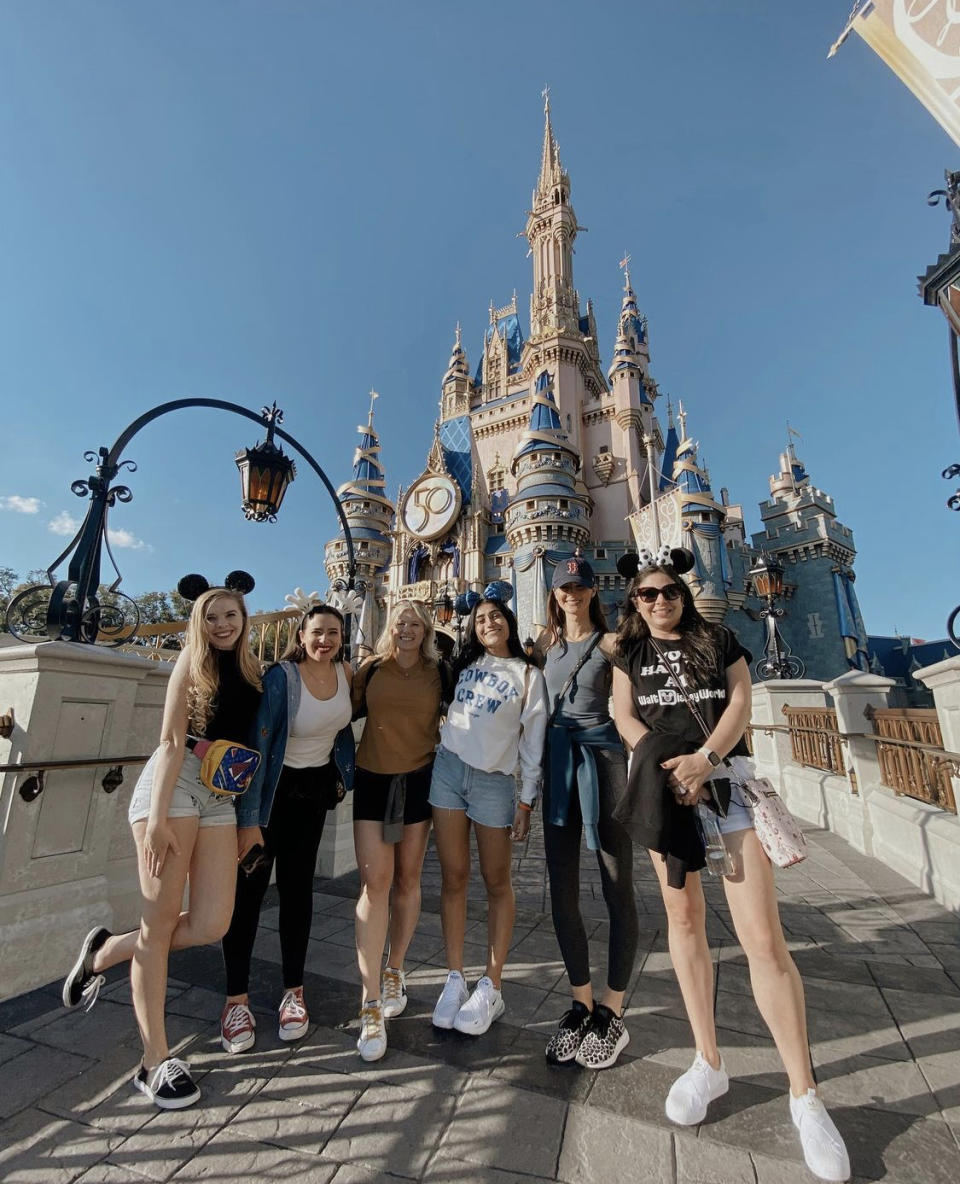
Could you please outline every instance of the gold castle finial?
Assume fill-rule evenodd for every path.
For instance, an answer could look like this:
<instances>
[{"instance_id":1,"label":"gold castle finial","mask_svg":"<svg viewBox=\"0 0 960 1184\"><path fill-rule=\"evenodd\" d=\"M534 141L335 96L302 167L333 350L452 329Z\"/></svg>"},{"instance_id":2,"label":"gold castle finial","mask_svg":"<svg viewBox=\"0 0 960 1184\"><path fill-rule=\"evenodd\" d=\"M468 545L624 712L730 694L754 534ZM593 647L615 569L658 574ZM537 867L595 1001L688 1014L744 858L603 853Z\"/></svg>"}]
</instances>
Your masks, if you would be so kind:
<instances>
[{"instance_id":1,"label":"gold castle finial","mask_svg":"<svg viewBox=\"0 0 960 1184\"><path fill-rule=\"evenodd\" d=\"M378 392L371 388L369 393L370 399L370 406L368 416L368 425L372 427L373 420L374 402L379 396Z\"/></svg>"}]
</instances>

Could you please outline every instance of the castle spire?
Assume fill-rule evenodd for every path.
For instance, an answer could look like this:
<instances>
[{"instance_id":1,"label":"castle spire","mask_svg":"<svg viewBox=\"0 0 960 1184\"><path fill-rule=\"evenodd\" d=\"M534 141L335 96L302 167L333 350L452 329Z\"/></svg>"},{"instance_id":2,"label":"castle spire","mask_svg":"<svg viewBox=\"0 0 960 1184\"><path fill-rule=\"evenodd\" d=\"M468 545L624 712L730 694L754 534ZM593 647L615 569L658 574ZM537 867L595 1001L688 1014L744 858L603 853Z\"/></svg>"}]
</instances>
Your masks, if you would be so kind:
<instances>
[{"instance_id":1,"label":"castle spire","mask_svg":"<svg viewBox=\"0 0 960 1184\"><path fill-rule=\"evenodd\" d=\"M541 165L537 189L537 195L549 195L554 185L562 174L562 167L559 156L559 149L552 128L550 113L549 87L547 85L541 93L544 100L544 131L541 160Z\"/></svg>"},{"instance_id":2,"label":"castle spire","mask_svg":"<svg viewBox=\"0 0 960 1184\"><path fill-rule=\"evenodd\" d=\"M570 178L562 166L550 116L549 91L544 89L544 130L540 170L523 234L527 238L533 260L533 291L531 299L531 337L535 338L561 333L578 335L580 323L579 298L573 284L573 246L579 227L570 200Z\"/></svg>"}]
</instances>

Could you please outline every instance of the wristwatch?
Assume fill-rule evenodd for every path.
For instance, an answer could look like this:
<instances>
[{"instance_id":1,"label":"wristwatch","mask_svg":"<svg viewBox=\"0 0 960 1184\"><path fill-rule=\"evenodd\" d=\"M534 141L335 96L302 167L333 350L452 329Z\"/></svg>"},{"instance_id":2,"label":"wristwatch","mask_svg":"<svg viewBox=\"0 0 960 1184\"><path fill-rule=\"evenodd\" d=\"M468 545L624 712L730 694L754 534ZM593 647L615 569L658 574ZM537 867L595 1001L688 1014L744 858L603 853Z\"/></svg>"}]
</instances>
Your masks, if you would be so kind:
<instances>
[{"instance_id":1,"label":"wristwatch","mask_svg":"<svg viewBox=\"0 0 960 1184\"><path fill-rule=\"evenodd\" d=\"M722 758L716 753L708 747L704 746L698 749L698 753L706 758L714 768L718 767L720 765Z\"/></svg>"}]
</instances>

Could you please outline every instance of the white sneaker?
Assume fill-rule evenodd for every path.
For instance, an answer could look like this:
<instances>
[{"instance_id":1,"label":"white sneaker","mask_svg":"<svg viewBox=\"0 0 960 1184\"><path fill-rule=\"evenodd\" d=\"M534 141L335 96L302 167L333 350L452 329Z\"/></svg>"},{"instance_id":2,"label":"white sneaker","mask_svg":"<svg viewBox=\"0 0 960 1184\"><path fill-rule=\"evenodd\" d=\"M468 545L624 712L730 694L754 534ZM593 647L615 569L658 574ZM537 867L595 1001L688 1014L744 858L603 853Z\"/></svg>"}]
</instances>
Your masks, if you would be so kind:
<instances>
[{"instance_id":1,"label":"white sneaker","mask_svg":"<svg viewBox=\"0 0 960 1184\"><path fill-rule=\"evenodd\" d=\"M358 1051L363 1061L372 1062L381 1059L385 1054L387 1047L387 1040L381 1004L379 1000L364 1003L360 1013L361 1029L357 1044Z\"/></svg>"},{"instance_id":2,"label":"white sneaker","mask_svg":"<svg viewBox=\"0 0 960 1184\"><path fill-rule=\"evenodd\" d=\"M459 971L450 971L434 1010L432 1018L433 1026L442 1029L452 1029L461 1007L467 1000L469 995L464 978Z\"/></svg>"},{"instance_id":3,"label":"white sneaker","mask_svg":"<svg viewBox=\"0 0 960 1184\"><path fill-rule=\"evenodd\" d=\"M460 1008L452 1025L459 1031L471 1035L480 1035L486 1032L494 1021L504 1014L505 1008L501 993L493 984L489 976L483 976L479 980L475 989L466 1002Z\"/></svg>"},{"instance_id":4,"label":"white sneaker","mask_svg":"<svg viewBox=\"0 0 960 1184\"><path fill-rule=\"evenodd\" d=\"M406 991L406 981L404 972L387 966L383 973L381 983L381 994L383 1015L385 1019L391 1019L401 1015L407 1006L408 998Z\"/></svg>"},{"instance_id":5,"label":"white sneaker","mask_svg":"<svg viewBox=\"0 0 960 1184\"><path fill-rule=\"evenodd\" d=\"M850 1176L850 1163L844 1141L816 1091L812 1088L799 1098L790 1094L790 1109L792 1121L798 1130L806 1164L810 1171L819 1178L830 1181L847 1181Z\"/></svg>"},{"instance_id":6,"label":"white sneaker","mask_svg":"<svg viewBox=\"0 0 960 1184\"><path fill-rule=\"evenodd\" d=\"M702 1122L706 1115L708 1104L728 1091L730 1082L722 1060L719 1069L712 1068L699 1050L691 1067L674 1082L668 1094L665 1105L666 1116L672 1121L681 1125L692 1125Z\"/></svg>"}]
</instances>

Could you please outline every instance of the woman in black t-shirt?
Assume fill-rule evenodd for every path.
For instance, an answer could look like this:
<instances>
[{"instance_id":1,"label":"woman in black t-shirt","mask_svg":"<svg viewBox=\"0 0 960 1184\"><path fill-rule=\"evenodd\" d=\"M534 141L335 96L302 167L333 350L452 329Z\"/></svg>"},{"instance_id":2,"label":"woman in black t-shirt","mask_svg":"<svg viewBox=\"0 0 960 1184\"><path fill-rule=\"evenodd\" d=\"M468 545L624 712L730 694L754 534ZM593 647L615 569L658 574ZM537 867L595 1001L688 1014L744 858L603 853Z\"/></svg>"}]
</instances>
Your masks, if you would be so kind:
<instances>
[{"instance_id":1,"label":"woman in black t-shirt","mask_svg":"<svg viewBox=\"0 0 960 1184\"><path fill-rule=\"evenodd\" d=\"M628 829L648 844L667 913L670 953L696 1043L694 1064L672 1085L666 1100L666 1116L681 1125L697 1124L705 1118L709 1102L727 1092L728 1077L718 1048L713 1010L713 965L706 933L704 896L697 868L703 866L702 842L697 841L691 806L716 800L708 781L731 772L719 763L726 756L733 770L730 805L718 820L736 869L722 880L734 927L748 960L754 998L779 1050L790 1081L790 1109L809 1168L823 1179L846 1180L850 1173L845 1145L818 1095L811 1069L802 982L785 943L778 915L772 867L759 842L734 779L754 776L743 738L750 717L751 691L748 655L730 630L710 624L697 612L690 589L680 577L693 566L691 553L675 550L655 557L645 551L628 591L629 612L619 630L613 688L616 726L632 751L630 785L633 794ZM710 733L705 737L680 687L698 707Z\"/></svg>"}]
</instances>

